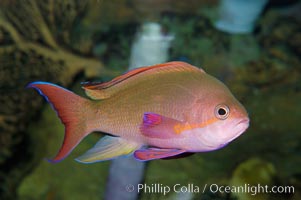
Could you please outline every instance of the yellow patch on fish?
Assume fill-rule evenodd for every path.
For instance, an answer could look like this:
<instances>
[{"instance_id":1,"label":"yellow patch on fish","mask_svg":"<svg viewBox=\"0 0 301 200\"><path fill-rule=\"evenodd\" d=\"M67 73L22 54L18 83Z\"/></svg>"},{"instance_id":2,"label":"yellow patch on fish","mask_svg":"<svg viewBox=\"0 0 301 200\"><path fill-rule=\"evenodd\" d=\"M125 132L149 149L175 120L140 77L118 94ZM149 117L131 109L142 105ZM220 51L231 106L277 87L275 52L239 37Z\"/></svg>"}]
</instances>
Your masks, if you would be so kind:
<instances>
[{"instance_id":1,"label":"yellow patch on fish","mask_svg":"<svg viewBox=\"0 0 301 200\"><path fill-rule=\"evenodd\" d=\"M217 118L213 118L211 119L210 119L204 122L200 123L193 124L189 124L187 123L183 125L184 124L177 124L174 126L174 130L176 134L180 134L184 131L191 130L197 128L202 128L211 124L219 120Z\"/></svg>"}]
</instances>

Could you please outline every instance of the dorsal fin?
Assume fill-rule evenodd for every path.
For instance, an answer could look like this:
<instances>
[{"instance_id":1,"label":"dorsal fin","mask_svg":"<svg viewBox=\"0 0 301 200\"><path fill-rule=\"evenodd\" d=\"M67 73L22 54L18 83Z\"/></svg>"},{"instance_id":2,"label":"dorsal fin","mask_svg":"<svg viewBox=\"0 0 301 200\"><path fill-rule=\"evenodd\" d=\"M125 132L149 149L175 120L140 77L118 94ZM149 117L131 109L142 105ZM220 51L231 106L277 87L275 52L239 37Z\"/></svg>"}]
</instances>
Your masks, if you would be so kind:
<instances>
[{"instance_id":1,"label":"dorsal fin","mask_svg":"<svg viewBox=\"0 0 301 200\"><path fill-rule=\"evenodd\" d=\"M100 88L99 90L97 87L97 85L100 85L104 83L102 82L85 82L81 83L82 87L85 91L86 95L90 97L92 99L96 100L105 99L111 96L111 94ZM90 88L91 86L91 90Z\"/></svg>"},{"instance_id":2,"label":"dorsal fin","mask_svg":"<svg viewBox=\"0 0 301 200\"><path fill-rule=\"evenodd\" d=\"M119 76L108 82L100 83L85 83L83 84L83 88L88 96L92 98L93 99L104 99L109 97L117 90L112 90L108 89L119 84L125 81L142 74L154 72L154 70L161 72L183 71L193 71L204 72L203 70L193 66L187 63L178 61L172 61L174 62L169 62L155 65L151 66L142 67L131 70L122 75Z\"/></svg>"}]
</instances>

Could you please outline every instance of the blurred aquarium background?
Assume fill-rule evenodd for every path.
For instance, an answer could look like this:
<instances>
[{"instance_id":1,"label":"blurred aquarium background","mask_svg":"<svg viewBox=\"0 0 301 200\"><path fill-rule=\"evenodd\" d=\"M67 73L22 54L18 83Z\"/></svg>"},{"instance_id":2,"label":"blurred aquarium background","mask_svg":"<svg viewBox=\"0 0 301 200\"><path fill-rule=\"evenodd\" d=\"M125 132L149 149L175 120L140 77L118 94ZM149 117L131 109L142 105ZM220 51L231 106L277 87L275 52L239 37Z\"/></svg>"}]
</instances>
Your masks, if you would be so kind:
<instances>
[{"instance_id":1,"label":"blurred aquarium background","mask_svg":"<svg viewBox=\"0 0 301 200\"><path fill-rule=\"evenodd\" d=\"M254 11L256 16L246 19L250 14L248 9L242 14L230 14L236 10L243 10L242 2L247 2L246 8L250 8L258 1L230 0L46 0L0 0L0 199L44 200L152 199L249 200L255 199L266 200L301 200L301 22L301 3L297 0L262 0L260 10ZM135 171L136 161L120 160L116 167L109 161L87 165L76 162L74 158L80 155L93 146L101 136L101 133L94 133L85 138L68 158L57 164L48 163L45 158L50 158L55 155L63 140L64 127L50 106L33 90L28 90L24 87L30 82L40 80L58 84L84 96L80 83L84 81L107 81L129 69L133 45L146 23L156 23L162 37L171 36L166 49L168 61L181 60L202 68L208 73L223 81L248 110L251 121L249 129L241 136L226 147L217 151L196 154L181 159L149 161ZM127 183L131 183L131 178L137 178L141 183L166 185L172 187L176 184L200 186L201 191L205 184L232 185L245 185L294 186L294 193L260 193L254 196L250 193L215 193L207 189L198 193L188 192L179 193L171 192L167 194L135 191L130 194L126 191ZM111 182L110 175L118 178ZM242 29L231 26L242 25Z\"/></svg>"}]
</instances>

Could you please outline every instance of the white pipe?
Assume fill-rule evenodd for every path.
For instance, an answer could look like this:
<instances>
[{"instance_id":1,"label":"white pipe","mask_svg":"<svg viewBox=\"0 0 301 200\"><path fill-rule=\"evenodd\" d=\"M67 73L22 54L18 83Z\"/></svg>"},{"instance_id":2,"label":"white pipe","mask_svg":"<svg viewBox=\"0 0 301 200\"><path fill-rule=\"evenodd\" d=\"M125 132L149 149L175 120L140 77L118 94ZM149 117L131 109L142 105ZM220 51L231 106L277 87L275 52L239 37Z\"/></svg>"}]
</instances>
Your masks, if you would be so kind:
<instances>
[{"instance_id":1,"label":"white pipe","mask_svg":"<svg viewBox=\"0 0 301 200\"><path fill-rule=\"evenodd\" d=\"M113 160L110 167L109 176L107 184L105 196L104 200L116 200L123 199L127 200L138 199L137 185L143 180L144 174L145 162L138 161L131 156L131 157ZM156 23L146 23L142 25L142 31L138 34L136 39L132 47L129 70L138 67L151 65L159 63L166 62L168 58L168 48L174 36L167 35L163 35L161 31L161 26ZM133 189L131 191L127 191L131 188Z\"/></svg>"},{"instance_id":2,"label":"white pipe","mask_svg":"<svg viewBox=\"0 0 301 200\"><path fill-rule=\"evenodd\" d=\"M170 35L163 35L162 33L160 24L152 22L143 23L141 31L138 34L133 44L131 52L130 65L129 70L134 68L143 66L147 66L159 63L166 62L168 58L168 50L170 46L171 41L173 40L174 36Z\"/></svg>"},{"instance_id":3,"label":"white pipe","mask_svg":"<svg viewBox=\"0 0 301 200\"><path fill-rule=\"evenodd\" d=\"M215 27L220 30L225 32L232 33L249 33L253 31L255 24L257 19L261 13L268 0L221 0L220 3L219 12L220 16L219 20L215 23Z\"/></svg>"}]
</instances>

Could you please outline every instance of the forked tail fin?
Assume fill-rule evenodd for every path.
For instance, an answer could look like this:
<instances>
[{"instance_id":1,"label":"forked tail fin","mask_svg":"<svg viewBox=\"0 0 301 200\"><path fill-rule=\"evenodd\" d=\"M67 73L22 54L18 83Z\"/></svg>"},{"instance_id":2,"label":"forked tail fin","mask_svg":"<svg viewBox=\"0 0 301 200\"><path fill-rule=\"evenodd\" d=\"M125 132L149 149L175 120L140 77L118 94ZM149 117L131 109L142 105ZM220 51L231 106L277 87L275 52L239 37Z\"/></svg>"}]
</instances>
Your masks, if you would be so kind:
<instances>
[{"instance_id":1,"label":"forked tail fin","mask_svg":"<svg viewBox=\"0 0 301 200\"><path fill-rule=\"evenodd\" d=\"M65 135L63 143L57 155L52 159L48 161L53 162L58 162L66 157L79 143L84 137L92 131L89 127L86 121L87 117L90 112L91 108L91 101L83 98L75 94L74 93L54 84L49 83L45 82L33 82L26 87L36 89L52 106L57 113L62 122L65 126Z\"/></svg>"}]
</instances>

